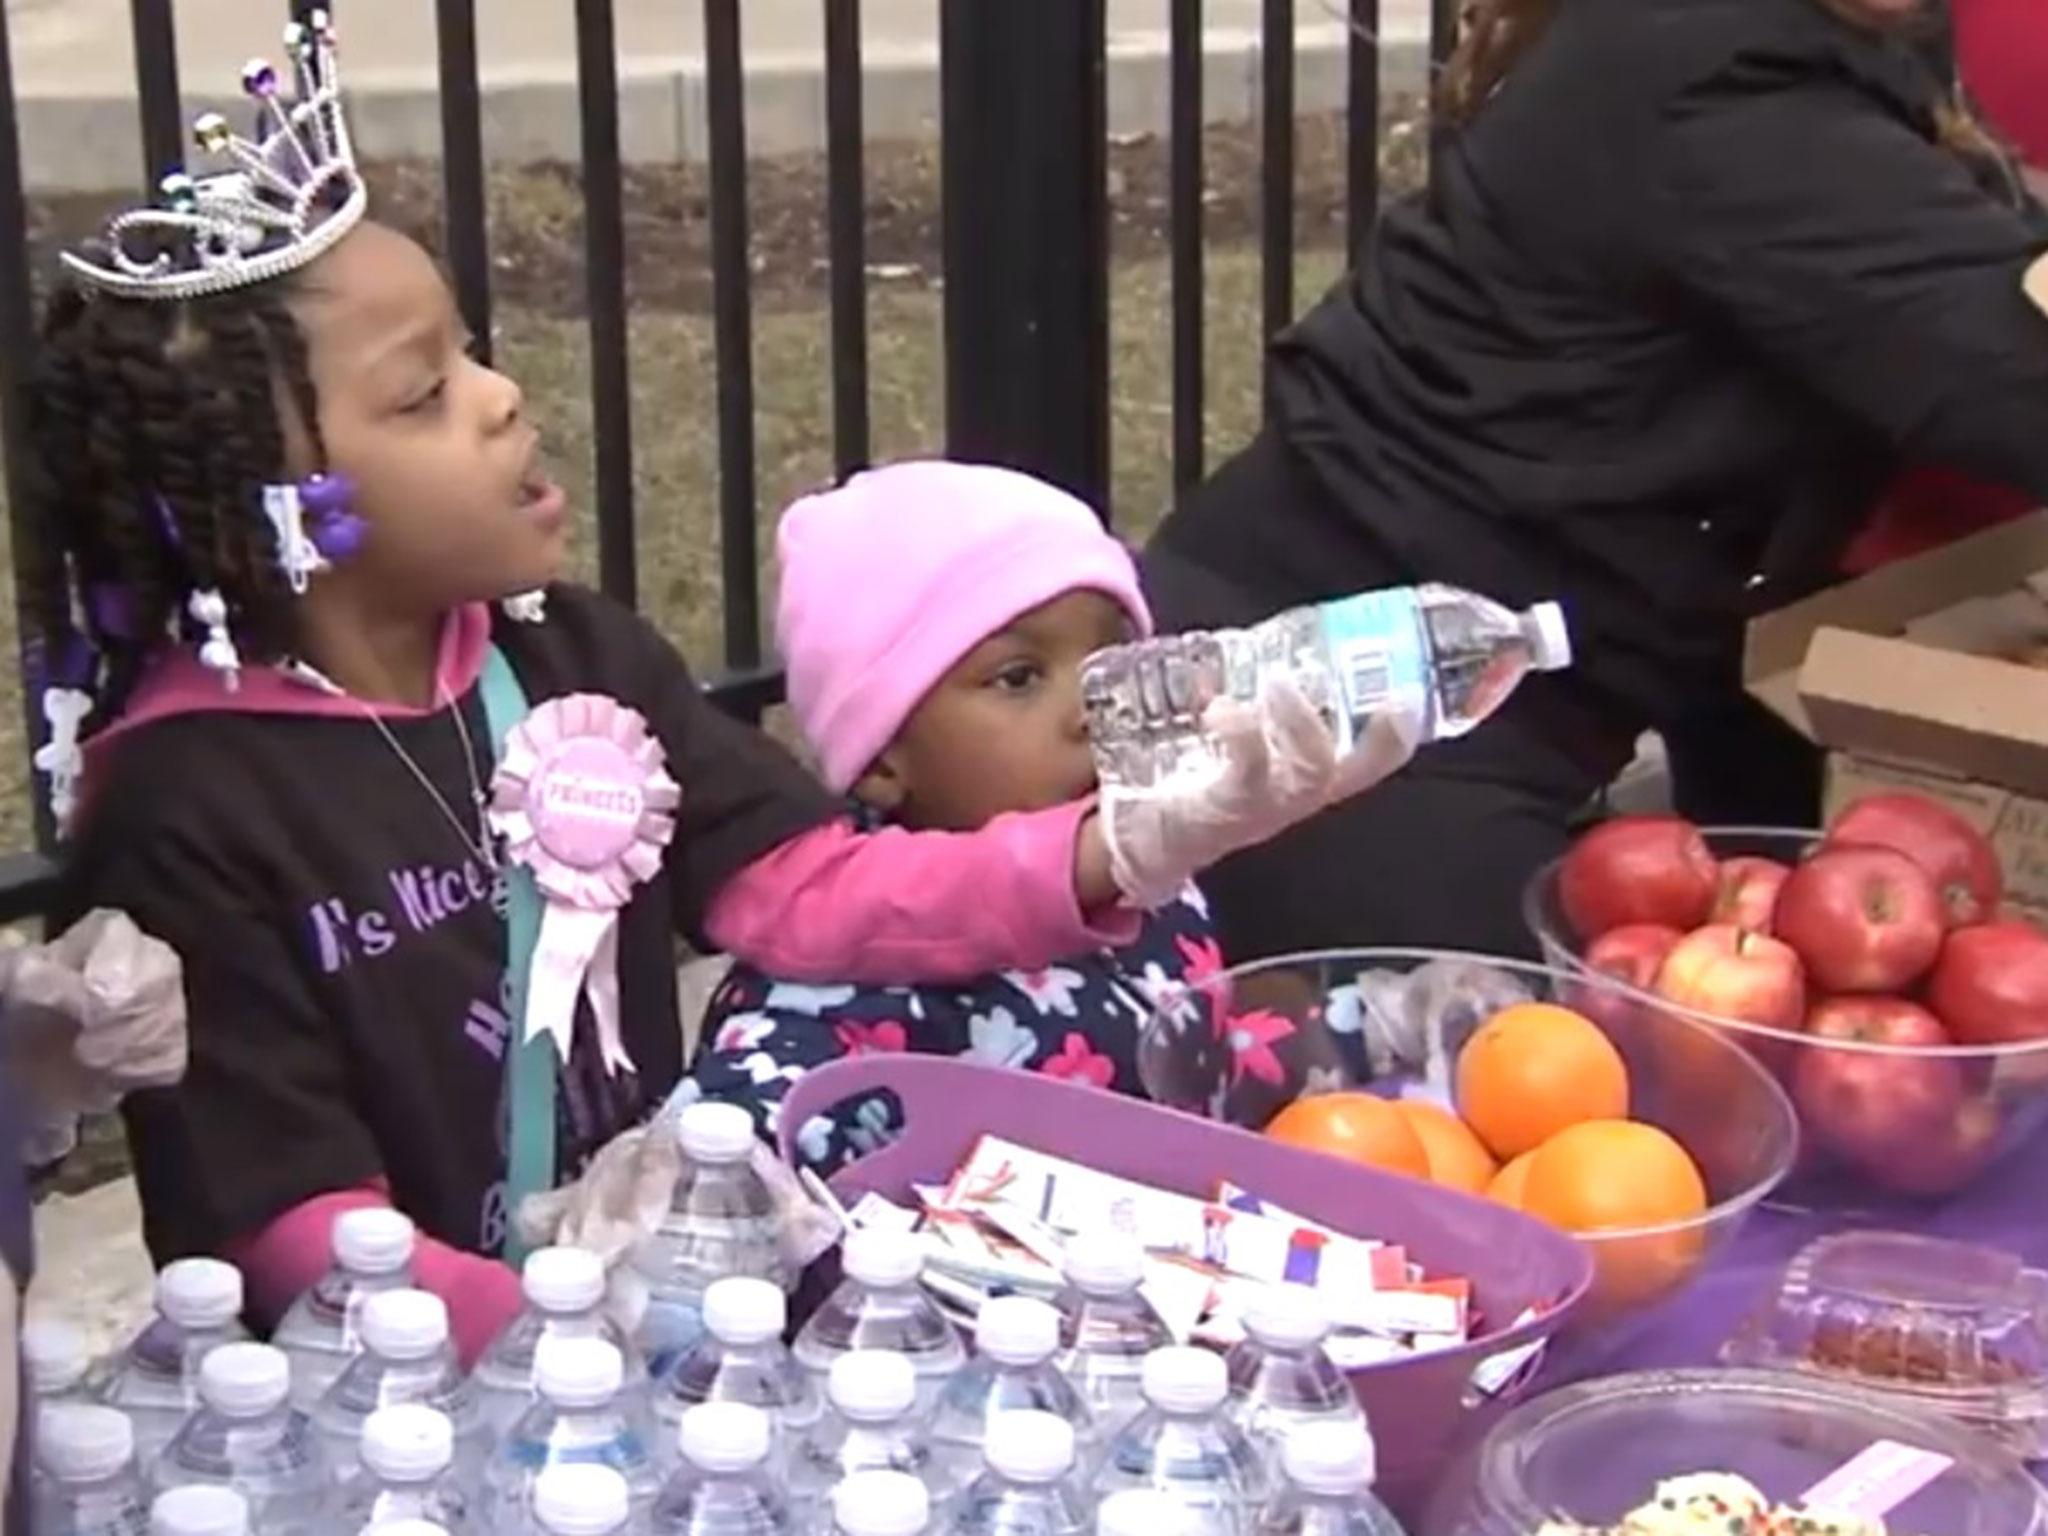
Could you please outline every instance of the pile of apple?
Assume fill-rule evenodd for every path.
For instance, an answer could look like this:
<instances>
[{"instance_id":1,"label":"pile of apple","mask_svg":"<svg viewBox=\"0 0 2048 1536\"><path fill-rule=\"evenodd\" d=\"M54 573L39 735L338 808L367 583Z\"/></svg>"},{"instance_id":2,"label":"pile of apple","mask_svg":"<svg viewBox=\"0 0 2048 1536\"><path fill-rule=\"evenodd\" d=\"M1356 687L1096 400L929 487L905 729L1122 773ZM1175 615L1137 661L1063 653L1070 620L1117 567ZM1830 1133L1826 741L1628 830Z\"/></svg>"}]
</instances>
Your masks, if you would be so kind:
<instances>
[{"instance_id":1,"label":"pile of apple","mask_svg":"<svg viewBox=\"0 0 2048 1536\"><path fill-rule=\"evenodd\" d=\"M1796 867L1754 856L1717 860L1696 827L1675 817L1627 817L1604 823L1575 845L1560 871L1558 897L1589 968L1699 1014L1783 1033L1744 1033L1744 1043L1784 1077L1811 1141L1887 1189L1930 1196L1960 1188L1988 1162L2002 1130L1990 1061L1940 1047L1991 1047L2038 1041L2048 1063L2048 932L2001 914L2002 878L1995 852L1978 832L1949 809L1918 795L1885 793L1849 806Z\"/></svg>"}]
</instances>

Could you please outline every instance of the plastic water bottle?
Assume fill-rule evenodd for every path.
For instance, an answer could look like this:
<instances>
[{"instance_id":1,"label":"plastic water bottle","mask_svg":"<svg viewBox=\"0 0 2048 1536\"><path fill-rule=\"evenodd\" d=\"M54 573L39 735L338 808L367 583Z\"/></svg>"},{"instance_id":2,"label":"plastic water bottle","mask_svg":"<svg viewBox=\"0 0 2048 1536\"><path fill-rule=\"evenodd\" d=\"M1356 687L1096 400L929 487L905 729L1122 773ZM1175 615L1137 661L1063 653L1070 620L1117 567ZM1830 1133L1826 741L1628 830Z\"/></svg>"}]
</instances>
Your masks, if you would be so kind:
<instances>
[{"instance_id":1,"label":"plastic water bottle","mask_svg":"<svg viewBox=\"0 0 2048 1536\"><path fill-rule=\"evenodd\" d=\"M149 1526L150 1536L249 1536L250 1518L248 1503L241 1495L226 1487L203 1485L189 1485L166 1491L157 1497L151 1506Z\"/></svg>"},{"instance_id":2,"label":"plastic water bottle","mask_svg":"<svg viewBox=\"0 0 2048 1536\"><path fill-rule=\"evenodd\" d=\"M522 1526L549 1536L611 1536L628 1528L632 1506L626 1480L614 1469L599 1464L585 1463L549 1467L535 1481L530 1522ZM517 1528L508 1526L499 1529L509 1531Z\"/></svg>"},{"instance_id":3,"label":"plastic water bottle","mask_svg":"<svg viewBox=\"0 0 2048 1536\"><path fill-rule=\"evenodd\" d=\"M891 1351L858 1350L834 1361L827 1383L827 1412L816 1428L796 1447L791 1479L799 1522L811 1528L826 1523L831 1491L855 1472L890 1469L917 1477L931 1489L932 1459L917 1413L915 1370L904 1356Z\"/></svg>"},{"instance_id":4,"label":"plastic water bottle","mask_svg":"<svg viewBox=\"0 0 2048 1536\"><path fill-rule=\"evenodd\" d=\"M535 1401L536 1352L543 1340L553 1338L588 1338L610 1343L622 1353L626 1392L644 1396L647 1379L644 1363L624 1332L603 1311L607 1280L602 1258L587 1249L550 1247L537 1250L526 1259L521 1278L526 1308L493 1342L476 1366L472 1376L486 1424L494 1435L504 1434Z\"/></svg>"},{"instance_id":5,"label":"plastic water bottle","mask_svg":"<svg viewBox=\"0 0 2048 1536\"><path fill-rule=\"evenodd\" d=\"M911 1234L864 1227L849 1234L841 1247L843 1280L805 1324L794 1345L797 1361L822 1383L839 1357L856 1350L888 1350L907 1357L919 1378L919 1407L929 1410L936 1402L942 1387L962 1366L966 1355L955 1328L918 1284L925 1260L919 1239Z\"/></svg>"},{"instance_id":6,"label":"plastic water bottle","mask_svg":"<svg viewBox=\"0 0 2048 1536\"><path fill-rule=\"evenodd\" d=\"M768 1415L759 1408L736 1402L714 1402L694 1406L683 1417L679 1438L682 1465L657 1498L649 1526L656 1536L789 1536L798 1528L777 1481L769 1471L772 1429Z\"/></svg>"},{"instance_id":7,"label":"plastic water bottle","mask_svg":"<svg viewBox=\"0 0 2048 1536\"><path fill-rule=\"evenodd\" d=\"M1191 1512L1170 1494L1148 1488L1135 1488L1112 1494L1097 1506L1095 1528L1096 1536L1196 1536L1197 1522Z\"/></svg>"},{"instance_id":8,"label":"plastic water bottle","mask_svg":"<svg viewBox=\"0 0 2048 1536\"><path fill-rule=\"evenodd\" d=\"M1082 689L1092 749L1104 784L1144 787L1184 773L1207 776L1219 765L1214 742L1203 729L1204 711L1216 698L1255 700L1265 679L1287 676L1323 715L1341 751L1347 750L1371 718L1395 701L1420 713L1424 741L1461 737L1497 710L1527 673L1568 667L1572 652L1561 608L1541 602L1523 614L1461 589L1429 584L1371 592L1285 612L1248 629L1166 635L1098 652L1082 668Z\"/></svg>"},{"instance_id":9,"label":"plastic water bottle","mask_svg":"<svg viewBox=\"0 0 2048 1536\"><path fill-rule=\"evenodd\" d=\"M1095 1480L1096 1492L1105 1497L1127 1488L1152 1488L1168 1493L1194 1516L1197 1536L1246 1536L1255 1516L1261 1472L1255 1450L1243 1434L1222 1412L1229 1389L1223 1358L1196 1347L1171 1347L1156 1351L1145 1361L1142 1384L1147 1407L1109 1446Z\"/></svg>"},{"instance_id":10,"label":"plastic water bottle","mask_svg":"<svg viewBox=\"0 0 2048 1536\"><path fill-rule=\"evenodd\" d=\"M1073 1425L1045 1411L999 1411L991 1421L986 1447L987 1469L962 1492L949 1526L951 1536L1078 1536L1089 1527L1089 1503L1075 1482L1076 1439Z\"/></svg>"},{"instance_id":11,"label":"plastic water bottle","mask_svg":"<svg viewBox=\"0 0 2048 1536\"><path fill-rule=\"evenodd\" d=\"M929 1493L917 1479L901 1472L871 1469L851 1475L832 1495L833 1529L841 1536L922 1536L932 1521Z\"/></svg>"},{"instance_id":12,"label":"plastic water bottle","mask_svg":"<svg viewBox=\"0 0 2048 1536\"><path fill-rule=\"evenodd\" d=\"M364 1423L360 1448L361 1472L347 1488L337 1507L337 1536L349 1536L374 1527L380 1536L389 1536L389 1527L398 1521L431 1521L453 1536L481 1528L471 1521L470 1498L450 1474L454 1455L454 1432L446 1414L422 1404L400 1404L376 1410Z\"/></svg>"},{"instance_id":13,"label":"plastic water bottle","mask_svg":"<svg viewBox=\"0 0 2048 1536\"><path fill-rule=\"evenodd\" d=\"M34 1530L38 1536L142 1536L149 1528L149 1505L144 1485L135 1463L133 1428L124 1414L112 1408L74 1403L54 1403L42 1408L37 1418L35 1452L38 1477L34 1493Z\"/></svg>"},{"instance_id":14,"label":"plastic water bottle","mask_svg":"<svg viewBox=\"0 0 2048 1536\"><path fill-rule=\"evenodd\" d=\"M365 1299L357 1320L364 1350L348 1363L312 1411L312 1419L343 1482L352 1480L358 1471L356 1456L367 1420L376 1410L402 1403L424 1404L446 1415L452 1428L457 1481L473 1485L481 1470L490 1442L473 1389L462 1373L451 1342L446 1304L437 1296L421 1290L403 1289L375 1293Z\"/></svg>"},{"instance_id":15,"label":"plastic water bottle","mask_svg":"<svg viewBox=\"0 0 2048 1536\"><path fill-rule=\"evenodd\" d=\"M737 1277L716 1281L703 1295L704 1335L655 1391L654 1410L669 1443L674 1444L685 1411L701 1402L739 1401L764 1409L773 1421L776 1459L781 1466L788 1448L810 1432L823 1413L819 1386L798 1366L781 1339L787 1325L787 1299L775 1285L763 1280Z\"/></svg>"},{"instance_id":16,"label":"plastic water bottle","mask_svg":"<svg viewBox=\"0 0 2048 1536\"><path fill-rule=\"evenodd\" d=\"M207 1355L200 1372L200 1407L168 1445L154 1471L160 1489L195 1483L224 1485L241 1494L248 1504L250 1521L266 1536L316 1536L332 1485L330 1464L306 1416L289 1403L289 1366L285 1356L272 1346L245 1342L220 1346Z\"/></svg>"},{"instance_id":17,"label":"plastic water bottle","mask_svg":"<svg viewBox=\"0 0 2048 1536\"><path fill-rule=\"evenodd\" d=\"M625 1478L636 1507L645 1507L659 1490L660 1476L642 1417L623 1395L623 1359L618 1347L598 1339L550 1338L542 1340L536 1359L537 1399L495 1448L483 1477L483 1529L495 1532L516 1528L525 1520L538 1478L551 1468L586 1464L607 1467Z\"/></svg>"},{"instance_id":18,"label":"plastic water bottle","mask_svg":"<svg viewBox=\"0 0 2048 1536\"><path fill-rule=\"evenodd\" d=\"M930 1435L938 1477L950 1488L964 1485L980 1473L991 1426L998 1415L1015 1410L1042 1410L1072 1425L1085 1456L1093 1442L1093 1427L1087 1404L1054 1362L1060 1347L1060 1316L1049 1303L1013 1294L984 1301L976 1319L975 1357L944 1386L931 1422Z\"/></svg>"},{"instance_id":19,"label":"plastic water bottle","mask_svg":"<svg viewBox=\"0 0 2048 1536\"><path fill-rule=\"evenodd\" d=\"M65 1402L88 1403L96 1400L89 1381L92 1363L85 1337L77 1328L61 1320L40 1317L28 1320L21 1329L20 1348L29 1389L39 1405L46 1407Z\"/></svg>"},{"instance_id":20,"label":"plastic water bottle","mask_svg":"<svg viewBox=\"0 0 2048 1536\"><path fill-rule=\"evenodd\" d=\"M1322 1347L1331 1327L1327 1311L1313 1289L1297 1284L1278 1284L1262 1290L1244 1315L1246 1338L1232 1349L1225 1362L1232 1395L1228 1412L1260 1453L1267 1493L1279 1485L1282 1449L1295 1426L1328 1422L1363 1428L1364 1414L1348 1382Z\"/></svg>"},{"instance_id":21,"label":"plastic water bottle","mask_svg":"<svg viewBox=\"0 0 2048 1536\"><path fill-rule=\"evenodd\" d=\"M411 1287L416 1231L413 1222L397 1210L379 1207L346 1211L333 1222L331 1233L333 1265L325 1276L293 1302L273 1333L272 1340L291 1360L294 1405L310 1412L362 1346L359 1315L367 1297L381 1292Z\"/></svg>"},{"instance_id":22,"label":"plastic water bottle","mask_svg":"<svg viewBox=\"0 0 2048 1536\"><path fill-rule=\"evenodd\" d=\"M1362 1420L1355 1423L1328 1422L1298 1424L1288 1435L1283 1453L1284 1487L1263 1513L1256 1528L1260 1536L1404 1536L1399 1521L1370 1491L1376 1468L1373 1440Z\"/></svg>"},{"instance_id":23,"label":"plastic water bottle","mask_svg":"<svg viewBox=\"0 0 2048 1536\"><path fill-rule=\"evenodd\" d=\"M1108 1441L1144 1407L1141 1383L1143 1361L1151 1352L1173 1342L1168 1330L1140 1291L1144 1276L1145 1253L1135 1237L1123 1232L1105 1230L1078 1235L1066 1248L1064 1268L1067 1285L1060 1299L1062 1352L1057 1363L1088 1405L1098 1439Z\"/></svg>"},{"instance_id":24,"label":"plastic water bottle","mask_svg":"<svg viewBox=\"0 0 2048 1536\"><path fill-rule=\"evenodd\" d=\"M179 1259L164 1268L155 1282L155 1315L123 1353L106 1388L104 1401L128 1414L134 1426L138 1463L147 1469L196 1406L202 1360L216 1347L247 1338L238 1320L243 1304L242 1276L232 1265L211 1258Z\"/></svg>"},{"instance_id":25,"label":"plastic water bottle","mask_svg":"<svg viewBox=\"0 0 2048 1536\"><path fill-rule=\"evenodd\" d=\"M780 1247L781 1220L770 1191L751 1166L756 1139L752 1116L736 1105L707 1100L686 1106L676 1118L676 1133L685 1164L668 1212L654 1232L635 1245L630 1264L648 1287L648 1302L637 1340L653 1376L662 1377L701 1334L703 1296L712 1282L731 1276L761 1277L787 1293L796 1278Z\"/></svg>"}]
</instances>

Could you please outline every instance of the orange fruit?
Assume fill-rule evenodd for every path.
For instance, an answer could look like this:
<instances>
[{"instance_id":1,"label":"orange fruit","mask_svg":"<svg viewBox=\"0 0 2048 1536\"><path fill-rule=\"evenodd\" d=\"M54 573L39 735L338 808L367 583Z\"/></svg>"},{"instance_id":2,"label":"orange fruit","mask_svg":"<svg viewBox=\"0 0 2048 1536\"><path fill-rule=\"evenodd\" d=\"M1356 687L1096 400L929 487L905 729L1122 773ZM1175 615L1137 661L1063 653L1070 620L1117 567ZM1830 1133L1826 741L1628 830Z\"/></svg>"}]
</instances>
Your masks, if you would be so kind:
<instances>
[{"instance_id":1,"label":"orange fruit","mask_svg":"<svg viewBox=\"0 0 2048 1536\"><path fill-rule=\"evenodd\" d=\"M1489 1199L1518 1210L1523 1208L1529 1171L1536 1154L1528 1151L1504 1165L1484 1190Z\"/></svg>"},{"instance_id":2,"label":"orange fruit","mask_svg":"<svg viewBox=\"0 0 2048 1536\"><path fill-rule=\"evenodd\" d=\"M1497 1163L1474 1132L1454 1114L1433 1102L1395 1101L1396 1110L1403 1116L1423 1144L1431 1181L1476 1195L1484 1193L1499 1171Z\"/></svg>"},{"instance_id":3,"label":"orange fruit","mask_svg":"<svg viewBox=\"0 0 2048 1536\"><path fill-rule=\"evenodd\" d=\"M1563 1229L1586 1237L1597 1269L1592 1300L1596 1307L1638 1306L1665 1294L1688 1276L1701 1254L1701 1236L1696 1228L1603 1238L1601 1232L1659 1226L1698 1218L1707 1208L1707 1190L1695 1161L1673 1137L1655 1126L1619 1120L1598 1120L1570 1127L1545 1143L1529 1161L1522 1209Z\"/></svg>"},{"instance_id":4,"label":"orange fruit","mask_svg":"<svg viewBox=\"0 0 2048 1536\"><path fill-rule=\"evenodd\" d=\"M1369 1093L1348 1092L1316 1095L1298 1099L1284 1108L1266 1127L1265 1135L1282 1142L1371 1167L1428 1179L1429 1160L1421 1137L1394 1103Z\"/></svg>"},{"instance_id":5,"label":"orange fruit","mask_svg":"<svg viewBox=\"0 0 2048 1536\"><path fill-rule=\"evenodd\" d=\"M1508 1161L1536 1148L1567 1127L1586 1121L1626 1118L1629 1100L1628 1072L1616 1047L1596 1025L1579 1013L1550 1003L1513 1004L1494 1015L1466 1042L1456 1062L1455 1093L1458 1112L1497 1158Z\"/></svg>"}]
</instances>

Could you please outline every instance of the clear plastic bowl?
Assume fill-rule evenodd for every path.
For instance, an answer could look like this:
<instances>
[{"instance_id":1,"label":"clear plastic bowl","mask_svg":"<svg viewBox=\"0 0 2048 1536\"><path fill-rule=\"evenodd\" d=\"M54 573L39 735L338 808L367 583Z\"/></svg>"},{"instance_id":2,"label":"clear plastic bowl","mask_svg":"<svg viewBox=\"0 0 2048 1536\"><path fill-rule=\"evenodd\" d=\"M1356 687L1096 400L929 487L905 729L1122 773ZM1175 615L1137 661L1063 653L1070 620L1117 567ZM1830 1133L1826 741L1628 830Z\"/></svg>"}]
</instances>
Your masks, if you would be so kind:
<instances>
[{"instance_id":1,"label":"clear plastic bowl","mask_svg":"<svg viewBox=\"0 0 2048 1536\"><path fill-rule=\"evenodd\" d=\"M1607 1526L1649 1498L1659 1480L1696 1472L1730 1472L1745 1478L1771 1499L1790 1503L1879 1440L1921 1448L1952 1458L1950 1467L1883 1517L1894 1536L2043 1536L2048 1530L2041 1489L2014 1457L1956 1426L1865 1393L1784 1373L1692 1370L1642 1373L1595 1380L1534 1399L1510 1412L1487 1437L1473 1461L1463 1509L1442 1528L1464 1536L1533 1536L1548 1519Z\"/></svg>"},{"instance_id":2,"label":"clear plastic bowl","mask_svg":"<svg viewBox=\"0 0 2048 1536\"><path fill-rule=\"evenodd\" d=\"M1775 1298L1746 1322L1722 1350L1729 1364L1800 1372L1819 1380L1849 1383L1984 1432L2026 1459L2048 1458L2048 1272L2024 1267L2017 1256L1994 1248L1903 1232L1853 1231L1819 1238L1796 1255Z\"/></svg>"},{"instance_id":3,"label":"clear plastic bowl","mask_svg":"<svg viewBox=\"0 0 2048 1536\"><path fill-rule=\"evenodd\" d=\"M2048 1123L2048 1040L1925 1048L1831 1040L1686 1009L1604 973L1590 971L1583 958L1584 943L1566 917L1557 891L1561 859L1537 871L1524 895L1524 916L1548 963L1579 978L1581 1005L1596 1013L1638 1013L1690 1020L1739 1041L1787 1087L1800 1114L1803 1153L1776 1202L1795 1209L1853 1214L1876 1224L1911 1226L1913 1207L1966 1188L2007 1154L2035 1139ZM1861 1072L1874 1065L1891 1066L1917 1092L1954 1092L1955 1104L1947 1139L1933 1143L1917 1132L1886 1146L1861 1139L1851 1146L1803 1108L1802 1082L1817 1082L1832 1073ZM1783 829L1721 828L1703 831L1717 859L1753 854L1794 865L1816 844L1819 833Z\"/></svg>"},{"instance_id":4,"label":"clear plastic bowl","mask_svg":"<svg viewBox=\"0 0 2048 1536\"><path fill-rule=\"evenodd\" d=\"M1140 1039L1141 1068L1156 1095L1184 1105L1198 1102L1217 1085L1216 1042L1256 1020L1263 1036L1281 1034L1296 1070L1312 1073L1311 1088L1360 1087L1387 1097L1449 1097L1450 1067L1466 1040L1507 1000L1568 1001L1578 981L1568 973L1521 961L1446 952L1368 948L1303 954L1247 964L1210 977L1191 989L1193 1000L1168 997ZM1769 1072L1718 1031L1658 1015L1631 1013L1597 1021L1630 1068L1631 1117L1666 1130L1693 1156L1708 1188L1710 1207L1694 1220L1579 1235L1595 1262L1595 1285L1569 1324L1569 1330L1604 1329L1679 1290L1732 1238L1744 1220L1785 1176L1796 1156L1797 1128L1789 1100ZM1366 1049L1337 1037L1376 1033L1368 1016L1403 1013L1392 1031L1399 1049L1369 1074L1343 1068L1381 1050L1385 1039ZM1430 986L1408 986L1414 1009L1386 1001L1386 980L1405 980L1430 967ZM1253 1104L1264 1113L1229 1116L1256 1129L1276 1106Z\"/></svg>"}]
</instances>

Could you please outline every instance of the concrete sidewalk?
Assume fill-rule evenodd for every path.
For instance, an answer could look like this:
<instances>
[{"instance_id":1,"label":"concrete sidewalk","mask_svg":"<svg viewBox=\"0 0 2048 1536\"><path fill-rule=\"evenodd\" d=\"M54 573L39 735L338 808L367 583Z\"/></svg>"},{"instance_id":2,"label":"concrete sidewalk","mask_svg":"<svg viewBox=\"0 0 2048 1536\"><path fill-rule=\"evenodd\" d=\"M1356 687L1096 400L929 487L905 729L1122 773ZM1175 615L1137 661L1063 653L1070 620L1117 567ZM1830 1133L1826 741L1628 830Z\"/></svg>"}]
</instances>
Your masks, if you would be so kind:
<instances>
[{"instance_id":1,"label":"concrete sidewalk","mask_svg":"<svg viewBox=\"0 0 2048 1536\"><path fill-rule=\"evenodd\" d=\"M7 0L27 175L35 186L94 189L129 186L139 156L127 0ZM490 0L477 6L488 151L508 159L574 159L577 155L574 8L567 0ZM433 10L427 0L336 0L361 145L376 156L431 156L439 151ZM622 144L631 161L694 159L704 156L702 7L671 0L622 0L617 8ZM817 149L823 144L822 0L745 0L743 15L750 148L769 154ZM876 140L930 134L937 110L935 0L868 0L862 9L868 134ZM231 104L239 67L251 53L276 53L282 0L180 0L176 7L180 72L191 111ZM1162 131L1167 111L1165 0L1109 0L1111 132ZM1205 10L1205 113L1211 121L1242 121L1257 110L1260 0L1209 0ZM1320 0L1297 3L1297 103L1304 114L1342 105L1347 28ZM1387 89L1415 89L1423 82L1428 0L1382 0L1383 78Z\"/></svg>"}]
</instances>

